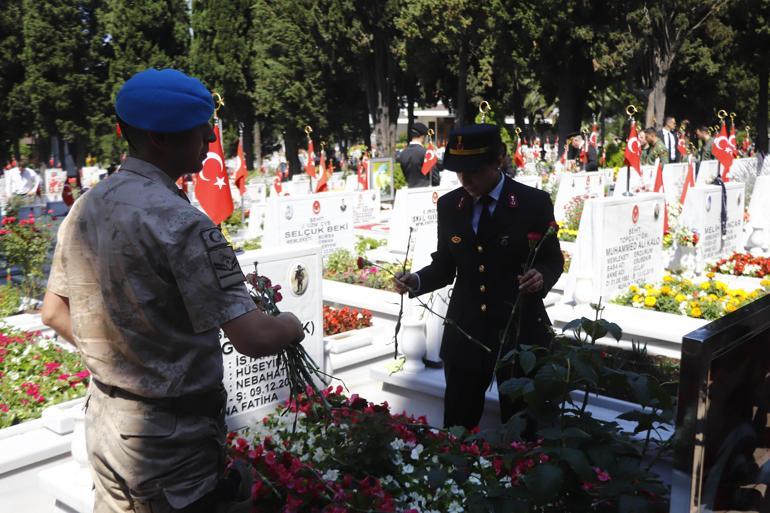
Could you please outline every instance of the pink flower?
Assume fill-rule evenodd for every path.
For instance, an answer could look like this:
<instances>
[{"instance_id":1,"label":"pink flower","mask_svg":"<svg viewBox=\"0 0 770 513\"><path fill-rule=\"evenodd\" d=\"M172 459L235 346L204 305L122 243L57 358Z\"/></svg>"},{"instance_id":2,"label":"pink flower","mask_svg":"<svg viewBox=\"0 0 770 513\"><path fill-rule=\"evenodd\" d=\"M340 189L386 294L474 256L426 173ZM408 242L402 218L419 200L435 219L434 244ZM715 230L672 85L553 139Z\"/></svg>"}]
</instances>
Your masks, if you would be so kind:
<instances>
[{"instance_id":1,"label":"pink flower","mask_svg":"<svg viewBox=\"0 0 770 513\"><path fill-rule=\"evenodd\" d=\"M8 405L4 404L0 404L0 412L6 413L10 410L9 409Z\"/></svg>"},{"instance_id":2,"label":"pink flower","mask_svg":"<svg viewBox=\"0 0 770 513\"><path fill-rule=\"evenodd\" d=\"M274 452L273 451L269 451L265 454L264 458L265 462L270 466L272 466L276 464L277 458Z\"/></svg>"},{"instance_id":3,"label":"pink flower","mask_svg":"<svg viewBox=\"0 0 770 513\"><path fill-rule=\"evenodd\" d=\"M611 480L611 477L609 473L603 470L598 467L593 467L593 469L596 474L598 481L603 482L607 482Z\"/></svg>"}]
</instances>

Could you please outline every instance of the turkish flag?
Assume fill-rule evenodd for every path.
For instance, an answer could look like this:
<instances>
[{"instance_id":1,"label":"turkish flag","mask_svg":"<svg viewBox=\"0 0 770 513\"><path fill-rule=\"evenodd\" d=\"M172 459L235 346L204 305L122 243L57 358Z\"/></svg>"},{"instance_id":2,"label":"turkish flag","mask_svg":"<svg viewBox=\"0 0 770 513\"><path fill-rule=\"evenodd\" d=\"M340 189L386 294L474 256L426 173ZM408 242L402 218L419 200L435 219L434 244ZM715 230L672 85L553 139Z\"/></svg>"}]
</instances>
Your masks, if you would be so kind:
<instances>
[{"instance_id":1,"label":"turkish flag","mask_svg":"<svg viewBox=\"0 0 770 513\"><path fill-rule=\"evenodd\" d=\"M639 143L637 130L635 121L632 121L627 141L624 157L624 163L635 169L640 176L642 176L641 167L641 147Z\"/></svg>"},{"instance_id":2,"label":"turkish flag","mask_svg":"<svg viewBox=\"0 0 770 513\"><path fill-rule=\"evenodd\" d=\"M514 156L514 162L517 168L523 168L525 165L525 158L522 150L521 139L518 139L517 146Z\"/></svg>"},{"instance_id":3,"label":"turkish flag","mask_svg":"<svg viewBox=\"0 0 770 513\"><path fill-rule=\"evenodd\" d=\"M328 171L325 161L325 154L322 149L320 158L319 169L321 173L321 176L318 182L315 193L328 191L328 187L327 183L328 179L331 174L331 167Z\"/></svg>"},{"instance_id":4,"label":"turkish flag","mask_svg":"<svg viewBox=\"0 0 770 513\"><path fill-rule=\"evenodd\" d=\"M722 164L722 181L726 183L729 181L728 175L733 159L733 155L729 140L727 133L726 126L723 121L719 135L714 140L712 150L713 155Z\"/></svg>"},{"instance_id":5,"label":"turkish flag","mask_svg":"<svg viewBox=\"0 0 770 513\"><path fill-rule=\"evenodd\" d=\"M688 159L688 165L687 172L683 186L682 193L680 197L680 204L684 205L689 188L695 186L695 180L693 159L691 155Z\"/></svg>"},{"instance_id":6,"label":"turkish flag","mask_svg":"<svg viewBox=\"0 0 770 513\"><path fill-rule=\"evenodd\" d=\"M248 172L244 155L242 138L240 140L237 149L237 156L239 164L234 178L234 182L242 196L246 192L246 181L248 176Z\"/></svg>"},{"instance_id":7,"label":"turkish flag","mask_svg":"<svg viewBox=\"0 0 770 513\"><path fill-rule=\"evenodd\" d=\"M305 170L308 175L313 178L316 178L316 170L314 161L315 157L313 143L312 139L308 136L308 151L307 149L308 156L308 160L305 167Z\"/></svg>"},{"instance_id":8,"label":"turkish flag","mask_svg":"<svg viewBox=\"0 0 770 513\"><path fill-rule=\"evenodd\" d=\"M425 177L430 173L432 169L436 164L438 160L435 150L434 146L431 142L426 150L421 170L421 172Z\"/></svg>"},{"instance_id":9,"label":"turkish flag","mask_svg":"<svg viewBox=\"0 0 770 513\"><path fill-rule=\"evenodd\" d=\"M746 136L742 142L742 148L744 153L748 155L751 144L751 141L748 132L748 130Z\"/></svg>"},{"instance_id":10,"label":"turkish flag","mask_svg":"<svg viewBox=\"0 0 770 513\"><path fill-rule=\"evenodd\" d=\"M603 167L606 163L606 150L603 146L602 154L599 160L599 164Z\"/></svg>"},{"instance_id":11,"label":"turkish flag","mask_svg":"<svg viewBox=\"0 0 770 513\"><path fill-rule=\"evenodd\" d=\"M209 150L203 164L203 168L198 174L198 178L195 185L195 195L203 209L215 224L219 225L232 214L234 207L229 184L229 180L224 163L224 159L221 141L221 129L216 123L214 128L215 140L209 144Z\"/></svg>"},{"instance_id":12,"label":"turkish flag","mask_svg":"<svg viewBox=\"0 0 770 513\"><path fill-rule=\"evenodd\" d=\"M358 183L361 190L368 190L368 166L369 164L367 156L363 156L359 162L357 171L358 179Z\"/></svg>"},{"instance_id":13,"label":"turkish flag","mask_svg":"<svg viewBox=\"0 0 770 513\"><path fill-rule=\"evenodd\" d=\"M592 126L592 131L589 137L589 144L598 149L598 126L594 123Z\"/></svg>"},{"instance_id":14,"label":"turkish flag","mask_svg":"<svg viewBox=\"0 0 770 513\"><path fill-rule=\"evenodd\" d=\"M655 192L659 192L664 193L663 170L663 164L659 162L655 180L653 190ZM668 216L667 203L664 198L664 234L669 232Z\"/></svg>"},{"instance_id":15,"label":"turkish flag","mask_svg":"<svg viewBox=\"0 0 770 513\"><path fill-rule=\"evenodd\" d=\"M737 141L736 140L735 128L734 123L731 127L729 138L728 140L731 148L732 152L734 158L738 157Z\"/></svg>"},{"instance_id":16,"label":"turkish flag","mask_svg":"<svg viewBox=\"0 0 770 513\"><path fill-rule=\"evenodd\" d=\"M683 157L687 155L686 136L683 132L680 132L677 143L677 149L680 155Z\"/></svg>"},{"instance_id":17,"label":"turkish flag","mask_svg":"<svg viewBox=\"0 0 770 513\"><path fill-rule=\"evenodd\" d=\"M274 190L280 195L282 191L282 185L281 178L277 175L274 179L273 184Z\"/></svg>"}]
</instances>

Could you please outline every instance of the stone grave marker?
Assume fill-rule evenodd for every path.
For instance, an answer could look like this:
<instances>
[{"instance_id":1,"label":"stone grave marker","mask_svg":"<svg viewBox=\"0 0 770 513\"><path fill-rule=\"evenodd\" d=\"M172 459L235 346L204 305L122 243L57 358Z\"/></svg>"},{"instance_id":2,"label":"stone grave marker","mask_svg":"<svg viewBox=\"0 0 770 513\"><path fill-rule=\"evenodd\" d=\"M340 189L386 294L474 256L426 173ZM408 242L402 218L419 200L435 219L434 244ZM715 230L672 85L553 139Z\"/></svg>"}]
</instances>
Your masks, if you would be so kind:
<instances>
[{"instance_id":1,"label":"stone grave marker","mask_svg":"<svg viewBox=\"0 0 770 513\"><path fill-rule=\"evenodd\" d=\"M565 172L560 175L558 189L554 205L554 212L556 221L561 222L565 220L566 216L566 207L574 198L586 195L598 197L604 197L605 189L604 175L596 172L587 172L571 173Z\"/></svg>"},{"instance_id":2,"label":"stone grave marker","mask_svg":"<svg viewBox=\"0 0 770 513\"><path fill-rule=\"evenodd\" d=\"M525 185L538 189L542 189L542 181L539 175L535 175L529 174L526 175L522 174L517 174L515 178L516 181Z\"/></svg>"},{"instance_id":3,"label":"stone grave marker","mask_svg":"<svg viewBox=\"0 0 770 513\"><path fill-rule=\"evenodd\" d=\"M700 239L696 249L698 269L702 269L707 263L730 255L739 248L743 226L743 222L745 195L744 183L730 182L725 185L727 196L727 214L726 233L723 239L721 226L722 191L720 186L712 185L698 185L689 190L681 215L681 222L690 229L698 233Z\"/></svg>"},{"instance_id":4,"label":"stone grave marker","mask_svg":"<svg viewBox=\"0 0 770 513\"><path fill-rule=\"evenodd\" d=\"M700 163L700 165L696 164L696 170L697 174L696 179L696 185L710 185L717 176L718 168L721 173L721 166L717 160L708 160Z\"/></svg>"},{"instance_id":5,"label":"stone grave marker","mask_svg":"<svg viewBox=\"0 0 770 513\"><path fill-rule=\"evenodd\" d=\"M60 168L47 168L44 173L44 193L47 202L58 202L62 201L63 188L67 179L66 171Z\"/></svg>"},{"instance_id":6,"label":"stone grave marker","mask_svg":"<svg viewBox=\"0 0 770 513\"><path fill-rule=\"evenodd\" d=\"M390 230L388 242L388 250L393 252L404 253L409 235L409 228L413 227L417 230L424 226L430 226L435 232L437 224L437 212L436 207L439 197L454 189L450 186L439 186L441 187L404 188L397 191L390 223Z\"/></svg>"},{"instance_id":7,"label":"stone grave marker","mask_svg":"<svg viewBox=\"0 0 770 513\"><path fill-rule=\"evenodd\" d=\"M657 172L657 165L645 165L641 167L641 175L633 168L630 169L630 192L635 193L652 191L654 186L655 177ZM618 197L623 196L627 189L628 175L625 165L618 170L613 193L613 197Z\"/></svg>"},{"instance_id":8,"label":"stone grave marker","mask_svg":"<svg viewBox=\"0 0 770 513\"><path fill-rule=\"evenodd\" d=\"M294 313L305 326L305 338L302 343L310 355L319 366L324 365L322 303L322 281L321 258L318 246L298 246L290 248L250 251L238 257L242 270L247 274L254 271L254 263L258 261L258 273L271 279L274 285L282 285L283 300L277 304L280 310ZM285 369L277 367L276 357L252 358L238 353L222 332L220 336L223 354L224 374L223 382L227 391L226 421L230 430L242 429L258 422L278 405L287 399L289 392Z\"/></svg>"},{"instance_id":9,"label":"stone grave marker","mask_svg":"<svg viewBox=\"0 0 770 513\"><path fill-rule=\"evenodd\" d=\"M581 220L576 246L568 277L565 298L572 299L575 295L596 303L600 298L606 303L631 284L653 282L662 278L664 269L662 239L663 234L664 196L658 193L643 193L631 197L590 199L586 202Z\"/></svg>"}]
</instances>

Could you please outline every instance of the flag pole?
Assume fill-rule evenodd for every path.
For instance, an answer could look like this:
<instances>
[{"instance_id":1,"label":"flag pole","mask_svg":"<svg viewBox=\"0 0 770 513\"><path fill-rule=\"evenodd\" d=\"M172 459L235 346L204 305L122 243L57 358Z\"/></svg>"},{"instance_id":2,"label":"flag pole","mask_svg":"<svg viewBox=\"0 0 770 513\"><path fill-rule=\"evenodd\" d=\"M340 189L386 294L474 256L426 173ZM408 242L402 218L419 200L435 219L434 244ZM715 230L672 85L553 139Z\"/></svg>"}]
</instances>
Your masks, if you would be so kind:
<instances>
[{"instance_id":1,"label":"flag pole","mask_svg":"<svg viewBox=\"0 0 770 513\"><path fill-rule=\"evenodd\" d=\"M242 215L241 218L243 221L245 214L245 201L244 194L240 194L241 212ZM239 145L242 149L243 145L243 123L239 123ZM244 161L243 165L247 164ZM240 165L240 158L239 163ZM245 154L244 157L245 160Z\"/></svg>"},{"instance_id":2,"label":"flag pole","mask_svg":"<svg viewBox=\"0 0 770 513\"><path fill-rule=\"evenodd\" d=\"M623 194L623 196L628 197L633 196L630 190L630 163L627 159L626 164L626 173L627 177L626 190ZM629 120L633 125L634 121L633 115L638 111L634 105L630 105L626 107L626 112L629 117Z\"/></svg>"}]
</instances>

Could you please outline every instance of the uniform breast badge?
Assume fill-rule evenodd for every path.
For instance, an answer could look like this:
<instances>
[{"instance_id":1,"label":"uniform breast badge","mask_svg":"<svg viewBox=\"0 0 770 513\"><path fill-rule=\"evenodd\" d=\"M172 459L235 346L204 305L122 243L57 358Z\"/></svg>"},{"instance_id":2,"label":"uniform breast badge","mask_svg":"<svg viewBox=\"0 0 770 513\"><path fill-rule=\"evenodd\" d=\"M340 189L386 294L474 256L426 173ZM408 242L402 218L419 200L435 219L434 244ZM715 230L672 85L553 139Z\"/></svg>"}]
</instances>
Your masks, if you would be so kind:
<instances>
[{"instance_id":1,"label":"uniform breast badge","mask_svg":"<svg viewBox=\"0 0 770 513\"><path fill-rule=\"evenodd\" d=\"M462 240L460 236L454 235L456 236L452 236L451 239L450 239L453 244L459 244Z\"/></svg>"},{"instance_id":2,"label":"uniform breast badge","mask_svg":"<svg viewBox=\"0 0 770 513\"><path fill-rule=\"evenodd\" d=\"M500 238L500 245L503 247L505 247L509 245L509 236L507 235L505 235Z\"/></svg>"},{"instance_id":3,"label":"uniform breast badge","mask_svg":"<svg viewBox=\"0 0 770 513\"><path fill-rule=\"evenodd\" d=\"M515 194L511 193L509 197L509 199L508 204L509 208L514 208L518 207L518 203Z\"/></svg>"},{"instance_id":4,"label":"uniform breast badge","mask_svg":"<svg viewBox=\"0 0 770 513\"><path fill-rule=\"evenodd\" d=\"M462 209L465 203L465 196L461 196L456 208L458 210Z\"/></svg>"}]
</instances>

